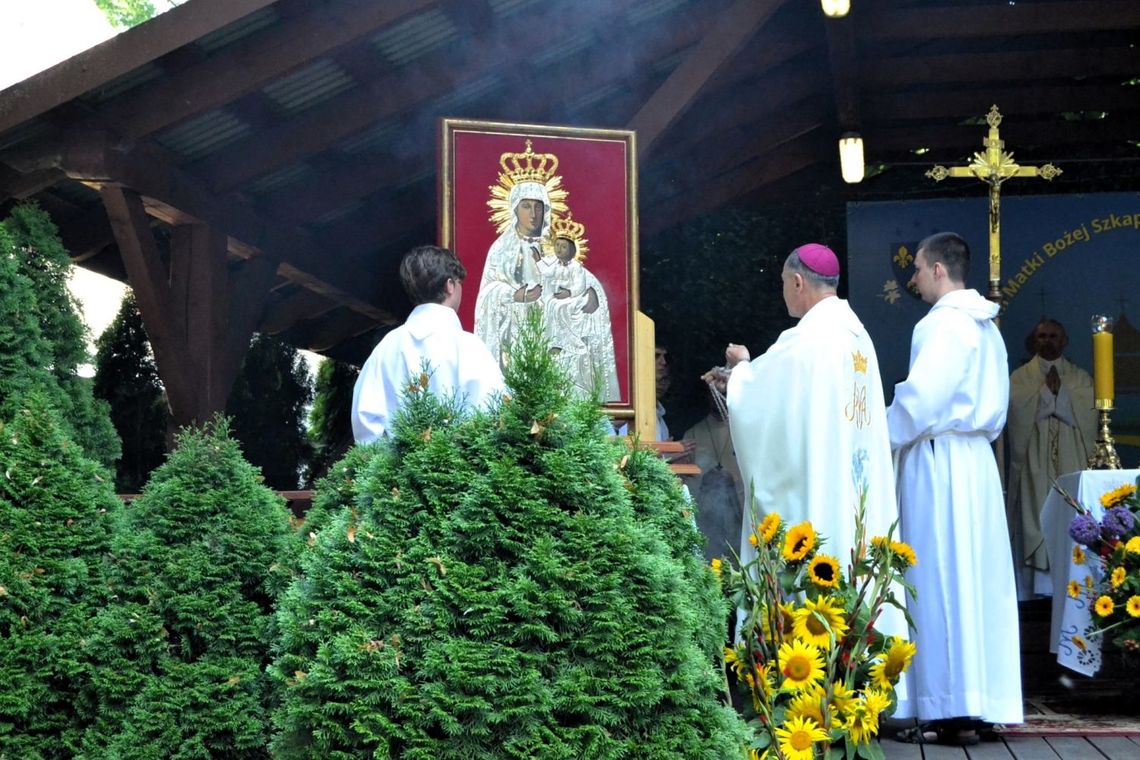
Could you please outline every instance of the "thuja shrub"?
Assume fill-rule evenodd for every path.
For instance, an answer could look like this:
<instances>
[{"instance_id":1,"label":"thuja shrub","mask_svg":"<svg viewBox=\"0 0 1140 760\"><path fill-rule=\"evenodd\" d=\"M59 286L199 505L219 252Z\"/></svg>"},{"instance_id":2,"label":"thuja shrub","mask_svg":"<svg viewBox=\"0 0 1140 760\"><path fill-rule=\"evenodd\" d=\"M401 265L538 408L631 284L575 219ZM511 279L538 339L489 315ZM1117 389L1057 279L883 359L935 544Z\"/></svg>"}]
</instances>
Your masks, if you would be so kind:
<instances>
[{"instance_id":1,"label":"thuja shrub","mask_svg":"<svg viewBox=\"0 0 1140 760\"><path fill-rule=\"evenodd\" d=\"M0 758L28 759L75 756L91 716L90 692L92 619L109 598L105 572L117 502L108 472L91 460L65 435L65 427L46 395L33 391L10 403L12 418L0 423Z\"/></svg>"},{"instance_id":2,"label":"thuja shrub","mask_svg":"<svg viewBox=\"0 0 1140 760\"><path fill-rule=\"evenodd\" d=\"M466 417L452 401L426 393L426 378L412 378L390 439L379 444L353 484L336 496L344 502L315 535L315 545L301 559L302 575L283 596L279 607L280 653L270 671L284 686L273 750L279 758L393 758L427 760L486 758L738 758L744 756L742 723L723 703L723 677L716 664L727 618L713 575L698 556L698 536L675 480L651 455L631 454L608 438L599 404L568 399L568 386L532 324L513 354L506 380L514 392L488 412Z\"/></svg>"},{"instance_id":3,"label":"thuja shrub","mask_svg":"<svg viewBox=\"0 0 1140 760\"><path fill-rule=\"evenodd\" d=\"M283 500L262 484L260 474L244 460L221 417L204 428L183 430L174 452L155 470L142 495L126 508L114 544L114 561L109 571L117 598L99 617L91 647L101 664L95 678L100 711L97 724L87 733L88 756L104 758L266 758L271 690L264 672L274 634L273 604L288 577L289 523Z\"/></svg>"}]
</instances>

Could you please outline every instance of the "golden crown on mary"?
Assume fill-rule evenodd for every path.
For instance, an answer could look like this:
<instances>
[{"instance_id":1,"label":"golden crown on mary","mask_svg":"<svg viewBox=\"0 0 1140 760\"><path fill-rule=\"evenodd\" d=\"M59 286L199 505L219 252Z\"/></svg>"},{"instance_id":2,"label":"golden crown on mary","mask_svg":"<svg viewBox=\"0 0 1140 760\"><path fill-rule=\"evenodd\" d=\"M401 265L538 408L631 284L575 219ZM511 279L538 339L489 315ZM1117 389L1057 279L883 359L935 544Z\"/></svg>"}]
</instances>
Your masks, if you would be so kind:
<instances>
[{"instance_id":1,"label":"golden crown on mary","mask_svg":"<svg viewBox=\"0 0 1140 760\"><path fill-rule=\"evenodd\" d=\"M502 171L499 181L508 180L511 185L527 181L532 181L545 184L557 171L559 164L558 157L550 153L534 153L532 146L532 141L528 138L525 142L525 151L521 153L506 152L501 155L500 164Z\"/></svg>"}]
</instances>

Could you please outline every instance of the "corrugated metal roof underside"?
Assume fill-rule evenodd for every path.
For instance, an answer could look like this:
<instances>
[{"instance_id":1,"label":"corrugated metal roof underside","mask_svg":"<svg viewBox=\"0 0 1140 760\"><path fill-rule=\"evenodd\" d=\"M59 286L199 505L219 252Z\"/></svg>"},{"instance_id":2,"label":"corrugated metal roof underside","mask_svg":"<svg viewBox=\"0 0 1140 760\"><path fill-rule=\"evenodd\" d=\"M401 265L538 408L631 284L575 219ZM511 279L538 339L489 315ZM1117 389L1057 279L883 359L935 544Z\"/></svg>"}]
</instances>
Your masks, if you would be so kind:
<instances>
[{"instance_id":1,"label":"corrugated metal roof underside","mask_svg":"<svg viewBox=\"0 0 1140 760\"><path fill-rule=\"evenodd\" d=\"M330 59L322 59L300 69L287 76L277 80L263 88L262 92L289 113L295 114L327 100L355 86L356 82L345 69Z\"/></svg>"},{"instance_id":2,"label":"corrugated metal roof underside","mask_svg":"<svg viewBox=\"0 0 1140 760\"><path fill-rule=\"evenodd\" d=\"M627 10L626 16L630 24L641 24L657 17L674 11L681 6L687 4L690 0L643 0Z\"/></svg>"},{"instance_id":3,"label":"corrugated metal roof underside","mask_svg":"<svg viewBox=\"0 0 1140 760\"><path fill-rule=\"evenodd\" d=\"M502 18L508 17L528 8L550 0L489 0L489 4L495 14Z\"/></svg>"},{"instance_id":4,"label":"corrugated metal roof underside","mask_svg":"<svg viewBox=\"0 0 1140 760\"><path fill-rule=\"evenodd\" d=\"M256 196L263 196L292 185L294 185L315 175L313 168L305 163L298 163L264 176L251 183L246 189L249 194Z\"/></svg>"},{"instance_id":5,"label":"corrugated metal roof underside","mask_svg":"<svg viewBox=\"0 0 1140 760\"><path fill-rule=\"evenodd\" d=\"M85 94L80 98L83 102L93 105L100 104L161 76L164 72L163 68L153 62L148 62L116 78Z\"/></svg>"},{"instance_id":6,"label":"corrugated metal roof underside","mask_svg":"<svg viewBox=\"0 0 1140 760\"><path fill-rule=\"evenodd\" d=\"M448 111L462 107L482 98L487 97L504 87L504 83L501 78L493 74L489 74L461 85L435 101L434 105L438 112L444 114Z\"/></svg>"},{"instance_id":7,"label":"corrugated metal roof underside","mask_svg":"<svg viewBox=\"0 0 1140 760\"><path fill-rule=\"evenodd\" d=\"M566 34L557 39L548 47L532 59L535 66L542 67L559 62L580 52L590 46L594 42L595 37L591 30L586 29Z\"/></svg>"},{"instance_id":8,"label":"corrugated metal roof underside","mask_svg":"<svg viewBox=\"0 0 1140 760\"><path fill-rule=\"evenodd\" d=\"M215 52L276 23L280 18L274 6L267 6L198 39L195 44L200 49L207 54Z\"/></svg>"},{"instance_id":9,"label":"corrugated metal roof underside","mask_svg":"<svg viewBox=\"0 0 1140 760\"><path fill-rule=\"evenodd\" d=\"M384 30L372 38L372 44L386 59L396 66L403 66L459 38L459 29L442 10L434 9L415 15Z\"/></svg>"},{"instance_id":10,"label":"corrugated metal roof underside","mask_svg":"<svg viewBox=\"0 0 1140 760\"><path fill-rule=\"evenodd\" d=\"M224 109L216 109L181 124L167 131L158 137L158 142L173 152L183 161L197 160L249 135L252 131L252 126Z\"/></svg>"},{"instance_id":11,"label":"corrugated metal roof underside","mask_svg":"<svg viewBox=\"0 0 1140 760\"><path fill-rule=\"evenodd\" d=\"M377 151L390 145L394 137L401 132L399 125L393 122L383 122L375 126L359 133L341 142L338 147L340 151L348 155L355 155L363 153Z\"/></svg>"}]
</instances>

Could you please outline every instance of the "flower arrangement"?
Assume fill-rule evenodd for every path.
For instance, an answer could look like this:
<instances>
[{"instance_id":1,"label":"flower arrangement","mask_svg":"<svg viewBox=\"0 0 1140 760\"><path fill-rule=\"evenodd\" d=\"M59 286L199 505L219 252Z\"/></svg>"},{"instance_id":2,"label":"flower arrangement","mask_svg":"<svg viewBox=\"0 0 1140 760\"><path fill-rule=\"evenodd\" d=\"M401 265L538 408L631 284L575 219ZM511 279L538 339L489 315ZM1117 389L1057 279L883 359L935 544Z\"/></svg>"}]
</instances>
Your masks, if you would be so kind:
<instances>
[{"instance_id":1,"label":"flower arrangement","mask_svg":"<svg viewBox=\"0 0 1140 760\"><path fill-rule=\"evenodd\" d=\"M1070 522L1069 533L1076 543L1072 553L1073 564L1089 569L1083 581L1071 580L1066 593L1074 599L1084 596L1091 607L1092 627L1085 632L1088 636L1099 636L1119 650L1125 663L1133 667L1140 665L1140 518L1140 500L1135 483L1126 483L1103 494L1099 500L1105 511L1099 521L1089 510L1056 486L1063 497L1077 512ZM1082 639L1074 642L1083 652L1087 643Z\"/></svg>"},{"instance_id":2,"label":"flower arrangement","mask_svg":"<svg viewBox=\"0 0 1140 760\"><path fill-rule=\"evenodd\" d=\"M884 756L877 742L880 714L894 712L894 688L916 652L914 643L881 635L873 626L885 604L905 610L897 594L905 587L904 570L918 562L911 547L887 535L865 540L866 485L861 464L866 454L856 454L855 473L858 498L854 550L844 573L839 558L822 553L822 542L810 521L788 526L776 512L759 519L753 510L751 542L757 556L737 570L716 559L712 567L722 579L722 586L742 617L736 645L725 649L725 662L748 697L754 736L750 750L750 760L812 760L816 758L860 758L879 760Z\"/></svg>"}]
</instances>

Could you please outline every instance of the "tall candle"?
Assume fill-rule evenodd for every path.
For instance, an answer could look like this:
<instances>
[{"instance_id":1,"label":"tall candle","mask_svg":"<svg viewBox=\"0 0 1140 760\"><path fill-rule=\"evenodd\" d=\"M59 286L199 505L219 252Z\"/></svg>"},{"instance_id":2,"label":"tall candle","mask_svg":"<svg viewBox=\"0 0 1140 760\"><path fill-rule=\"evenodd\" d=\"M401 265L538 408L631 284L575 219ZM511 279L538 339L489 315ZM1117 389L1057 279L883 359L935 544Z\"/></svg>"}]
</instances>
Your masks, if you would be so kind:
<instances>
[{"instance_id":1,"label":"tall candle","mask_svg":"<svg viewBox=\"0 0 1140 760\"><path fill-rule=\"evenodd\" d=\"M1093 346L1094 386L1095 400L1112 402L1114 398L1113 353L1113 336L1111 332L1111 321L1105 320L1100 324L1098 329L1097 321L1094 317L1094 331L1092 336Z\"/></svg>"}]
</instances>

